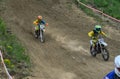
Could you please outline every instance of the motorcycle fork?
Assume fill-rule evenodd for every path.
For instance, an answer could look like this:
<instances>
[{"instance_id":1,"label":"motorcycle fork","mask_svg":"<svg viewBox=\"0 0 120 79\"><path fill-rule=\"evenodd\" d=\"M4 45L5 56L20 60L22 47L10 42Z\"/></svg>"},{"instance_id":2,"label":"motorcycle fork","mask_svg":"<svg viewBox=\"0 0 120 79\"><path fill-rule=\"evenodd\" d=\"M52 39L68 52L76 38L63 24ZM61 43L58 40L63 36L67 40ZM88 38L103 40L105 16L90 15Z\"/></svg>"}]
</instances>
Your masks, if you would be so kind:
<instances>
[{"instance_id":1,"label":"motorcycle fork","mask_svg":"<svg viewBox=\"0 0 120 79\"><path fill-rule=\"evenodd\" d=\"M102 53L104 48L104 46L103 48L101 44L99 48L100 48L100 53Z\"/></svg>"},{"instance_id":2,"label":"motorcycle fork","mask_svg":"<svg viewBox=\"0 0 120 79\"><path fill-rule=\"evenodd\" d=\"M40 39L42 36L42 30L40 28Z\"/></svg>"},{"instance_id":3,"label":"motorcycle fork","mask_svg":"<svg viewBox=\"0 0 120 79\"><path fill-rule=\"evenodd\" d=\"M95 44L94 48L96 52L97 50L98 52L98 44Z\"/></svg>"},{"instance_id":4,"label":"motorcycle fork","mask_svg":"<svg viewBox=\"0 0 120 79\"><path fill-rule=\"evenodd\" d=\"M97 43L96 48L97 53L101 53L102 52L102 48L100 44L98 44Z\"/></svg>"}]
</instances>

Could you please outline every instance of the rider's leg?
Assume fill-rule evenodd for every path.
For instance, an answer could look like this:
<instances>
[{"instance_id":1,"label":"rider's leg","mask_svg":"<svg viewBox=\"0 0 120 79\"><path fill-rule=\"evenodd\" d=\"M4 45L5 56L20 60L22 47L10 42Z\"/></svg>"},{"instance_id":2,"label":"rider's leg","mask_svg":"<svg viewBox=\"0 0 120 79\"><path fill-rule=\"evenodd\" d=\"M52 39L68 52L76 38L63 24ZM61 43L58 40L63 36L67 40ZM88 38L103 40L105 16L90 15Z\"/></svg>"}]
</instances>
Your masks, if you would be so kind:
<instances>
[{"instance_id":1,"label":"rider's leg","mask_svg":"<svg viewBox=\"0 0 120 79\"><path fill-rule=\"evenodd\" d=\"M38 30L35 30L35 36L37 39L38 35Z\"/></svg>"},{"instance_id":2,"label":"rider's leg","mask_svg":"<svg viewBox=\"0 0 120 79\"><path fill-rule=\"evenodd\" d=\"M91 47L93 43L91 39L90 41L90 45Z\"/></svg>"},{"instance_id":3,"label":"rider's leg","mask_svg":"<svg viewBox=\"0 0 120 79\"><path fill-rule=\"evenodd\" d=\"M97 41L96 40L92 40L92 44L95 50L96 50L96 43Z\"/></svg>"}]
</instances>

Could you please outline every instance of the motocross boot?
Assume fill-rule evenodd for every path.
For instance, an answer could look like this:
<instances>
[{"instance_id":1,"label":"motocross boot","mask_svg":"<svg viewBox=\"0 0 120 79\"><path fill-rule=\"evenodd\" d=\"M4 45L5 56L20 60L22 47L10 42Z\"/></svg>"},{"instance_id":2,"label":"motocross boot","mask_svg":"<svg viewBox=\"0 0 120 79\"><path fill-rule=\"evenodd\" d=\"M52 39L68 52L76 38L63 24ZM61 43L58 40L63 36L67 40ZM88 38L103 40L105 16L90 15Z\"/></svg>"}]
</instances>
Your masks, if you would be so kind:
<instances>
[{"instance_id":1,"label":"motocross boot","mask_svg":"<svg viewBox=\"0 0 120 79\"><path fill-rule=\"evenodd\" d=\"M34 36L35 34L35 38L38 38L38 30L36 30Z\"/></svg>"}]
</instances>

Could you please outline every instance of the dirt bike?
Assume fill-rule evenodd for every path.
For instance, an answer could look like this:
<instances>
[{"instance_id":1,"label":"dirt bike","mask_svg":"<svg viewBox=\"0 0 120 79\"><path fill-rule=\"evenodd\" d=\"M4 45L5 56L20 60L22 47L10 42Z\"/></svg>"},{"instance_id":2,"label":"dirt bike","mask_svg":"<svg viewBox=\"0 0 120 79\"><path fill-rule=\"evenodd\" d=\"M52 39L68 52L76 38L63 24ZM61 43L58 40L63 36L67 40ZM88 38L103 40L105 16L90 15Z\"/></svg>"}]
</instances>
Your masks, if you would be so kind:
<instances>
[{"instance_id":1,"label":"dirt bike","mask_svg":"<svg viewBox=\"0 0 120 79\"><path fill-rule=\"evenodd\" d=\"M90 52L93 57L96 57L97 54L102 54L102 56L104 60L104 61L108 61L109 57L109 53L106 47L109 46L107 44L102 37L98 39L98 41L95 46L91 45L90 48Z\"/></svg>"},{"instance_id":2,"label":"dirt bike","mask_svg":"<svg viewBox=\"0 0 120 79\"><path fill-rule=\"evenodd\" d=\"M36 33L38 39L40 39L40 42L44 43L45 41L44 33L45 31L45 26L42 24L37 25L39 26L39 30L37 31L37 35Z\"/></svg>"}]
</instances>

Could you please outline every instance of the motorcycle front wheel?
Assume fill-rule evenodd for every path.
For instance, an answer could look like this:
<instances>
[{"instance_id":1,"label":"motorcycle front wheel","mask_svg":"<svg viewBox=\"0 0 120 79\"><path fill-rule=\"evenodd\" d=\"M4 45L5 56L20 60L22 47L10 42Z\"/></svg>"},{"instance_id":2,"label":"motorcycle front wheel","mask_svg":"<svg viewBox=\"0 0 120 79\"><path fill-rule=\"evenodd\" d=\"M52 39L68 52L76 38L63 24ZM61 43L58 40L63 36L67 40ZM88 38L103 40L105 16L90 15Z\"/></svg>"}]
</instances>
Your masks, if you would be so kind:
<instances>
[{"instance_id":1,"label":"motorcycle front wheel","mask_svg":"<svg viewBox=\"0 0 120 79\"><path fill-rule=\"evenodd\" d=\"M45 41L45 39L44 34L42 29L40 32L40 42L44 43Z\"/></svg>"},{"instance_id":2,"label":"motorcycle front wheel","mask_svg":"<svg viewBox=\"0 0 120 79\"><path fill-rule=\"evenodd\" d=\"M101 54L102 52L102 56L104 60L104 61L108 61L109 57L109 53L107 49L105 48L103 48Z\"/></svg>"}]
</instances>

